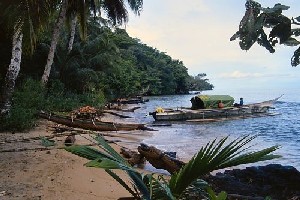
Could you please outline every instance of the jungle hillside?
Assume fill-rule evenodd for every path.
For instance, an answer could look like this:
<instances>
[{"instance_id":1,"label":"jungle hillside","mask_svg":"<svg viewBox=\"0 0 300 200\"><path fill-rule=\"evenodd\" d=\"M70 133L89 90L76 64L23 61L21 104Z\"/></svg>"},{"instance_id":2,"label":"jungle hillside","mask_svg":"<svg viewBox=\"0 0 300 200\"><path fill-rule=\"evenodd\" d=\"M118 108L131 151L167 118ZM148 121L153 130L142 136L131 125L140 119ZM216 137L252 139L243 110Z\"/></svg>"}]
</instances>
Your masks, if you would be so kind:
<instances>
[{"instance_id":1,"label":"jungle hillside","mask_svg":"<svg viewBox=\"0 0 300 200\"><path fill-rule=\"evenodd\" d=\"M47 27L39 34L33 52L25 46L23 48L20 72L16 81L12 99L10 114L4 117L1 121L2 129L12 129L20 130L31 127L35 121L31 120L39 110L56 111L70 111L78 106L89 105L100 107L110 101L120 98L132 97L139 95L163 95L186 94L191 90L201 91L206 90L212 90L214 86L210 84L205 73L200 73L196 76L189 75L186 67L182 61L172 58L166 53L145 44L137 38L130 37L125 30L112 25L105 20L91 15L87 21L86 28L86 36L83 40L78 23L75 29L74 40L71 51L68 47L70 41L71 33L69 25L63 26L57 45L47 85L40 82L51 46L51 35L56 17L52 17ZM4 87L8 68L11 59L12 39L4 23L0 27L0 85Z\"/></svg>"}]
</instances>

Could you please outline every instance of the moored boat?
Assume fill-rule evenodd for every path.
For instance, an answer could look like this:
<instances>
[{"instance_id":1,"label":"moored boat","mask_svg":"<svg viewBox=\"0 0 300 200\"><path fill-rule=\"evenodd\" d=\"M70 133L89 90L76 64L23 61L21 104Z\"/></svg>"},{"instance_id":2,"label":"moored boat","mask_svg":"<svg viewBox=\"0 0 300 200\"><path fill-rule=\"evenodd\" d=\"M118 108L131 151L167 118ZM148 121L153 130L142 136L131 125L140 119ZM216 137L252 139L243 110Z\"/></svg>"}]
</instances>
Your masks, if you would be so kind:
<instances>
[{"instance_id":1,"label":"moored boat","mask_svg":"<svg viewBox=\"0 0 300 200\"><path fill-rule=\"evenodd\" d=\"M273 105L281 96L272 100L262 102L253 104L233 106L234 99L227 95L199 95L192 98L191 100L192 104L192 108L182 108L174 110L172 109L167 109L165 110L161 108L157 109L154 113L150 113L156 121L196 121L193 119L198 119L204 122L215 121L219 121L215 119L234 119L265 116L272 116L273 114L268 111L273 108ZM218 102L220 101L225 105L224 108L218 108Z\"/></svg>"}]
</instances>

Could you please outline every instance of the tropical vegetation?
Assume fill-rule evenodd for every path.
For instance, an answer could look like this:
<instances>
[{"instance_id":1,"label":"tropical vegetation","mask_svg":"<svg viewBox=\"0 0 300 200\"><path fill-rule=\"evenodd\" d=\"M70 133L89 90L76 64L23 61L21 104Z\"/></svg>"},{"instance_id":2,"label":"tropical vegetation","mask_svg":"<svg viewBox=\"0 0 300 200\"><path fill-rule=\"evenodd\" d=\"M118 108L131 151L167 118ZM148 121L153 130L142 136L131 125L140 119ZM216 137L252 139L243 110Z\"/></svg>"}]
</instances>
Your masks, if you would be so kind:
<instances>
[{"instance_id":1,"label":"tropical vegetation","mask_svg":"<svg viewBox=\"0 0 300 200\"><path fill-rule=\"evenodd\" d=\"M124 2L119 0L108 1L88 0L70 0L38 1L30 1L26 0L22 1L11 1L0 1L1 16L0 14L1 20L0 25L4 27L1 30L6 37L3 38L7 39L12 38L12 46L11 61L6 73L5 80L1 89L0 110L0 115L5 115L9 113L11 109L11 100L15 85L15 83L20 71L23 46L23 37L25 34L24 41L29 41L25 47L29 47L32 53L38 38L38 35L44 27L50 21L51 17L55 18L55 14L59 13L55 24L45 68L42 77L43 84L47 84L50 73L54 57L54 55L62 27L66 19L74 18L73 19L72 27L76 25L76 20L78 16L83 31L81 35L86 36L86 26L87 18L92 11L95 16L103 10L111 21L112 24L122 24L123 22L127 22L128 18L127 10ZM143 1L141 0L128 0L129 8L138 14L142 7ZM68 50L72 49L71 45L73 44L74 35L71 36L69 42ZM74 34L75 29L73 27L71 33Z\"/></svg>"},{"instance_id":2,"label":"tropical vegetation","mask_svg":"<svg viewBox=\"0 0 300 200\"><path fill-rule=\"evenodd\" d=\"M168 177L160 175L148 174L143 174L133 167L109 145L105 141L100 135L94 138L97 142L101 150L86 146L73 146L65 148L67 151L90 160L85 166L90 167L102 168L126 189L131 195L137 199L169 200L184 199L188 200L199 199L214 199L225 200L227 196L225 192L216 195L210 187L208 183L202 180L203 176L214 170L222 169L239 165L277 158L281 156L270 154L280 147L275 146L254 152L247 151L249 147L248 144L257 136L245 136L229 141L227 137L207 143L207 145L203 147L194 155L190 161L186 164L176 173ZM125 171L129 177L132 185L129 185L114 172L117 169Z\"/></svg>"},{"instance_id":3,"label":"tropical vegetation","mask_svg":"<svg viewBox=\"0 0 300 200\"><path fill-rule=\"evenodd\" d=\"M300 16L290 18L284 15L283 16L283 11L288 10L290 6L283 5L279 3L275 4L272 8L267 7L267 8L262 7L261 4L253 0L247 0L245 5L246 9L245 14L242 19L239 26L239 30L230 38L231 41L236 39L240 39L239 45L242 50L249 50L255 42L256 43L266 48L270 53L274 53L276 45L298 46L298 49L294 53L291 59L291 65L295 67L300 64L300 42L296 38L300 35L300 31L299 27L300 23Z\"/></svg>"},{"instance_id":4,"label":"tropical vegetation","mask_svg":"<svg viewBox=\"0 0 300 200\"><path fill-rule=\"evenodd\" d=\"M182 61L174 59L165 53L144 44L138 39L130 37L124 29L118 29L118 25L128 22L128 14L125 4L138 15L141 10L143 1L139 0L131 1L83 1L79 0L47 1L26 1L0 1L0 9L4 11L0 13L0 83L1 87L0 98L0 108L1 112L0 128L5 130L9 129L20 130L31 127L34 123L35 114L41 109L53 111L68 111L79 105L90 104L98 107L109 101L122 97L128 97L138 95L186 94L190 90L212 90L213 86L203 73L195 77L189 75ZM25 102L30 103L31 91L35 90L39 91L38 104L26 106ZM103 19L100 13L106 13L107 19ZM16 113L26 113L22 118ZM13 125L16 121L21 126ZM61 16L64 8L66 12ZM70 98L75 100L70 103ZM11 53L8 49L12 49Z\"/></svg>"}]
</instances>

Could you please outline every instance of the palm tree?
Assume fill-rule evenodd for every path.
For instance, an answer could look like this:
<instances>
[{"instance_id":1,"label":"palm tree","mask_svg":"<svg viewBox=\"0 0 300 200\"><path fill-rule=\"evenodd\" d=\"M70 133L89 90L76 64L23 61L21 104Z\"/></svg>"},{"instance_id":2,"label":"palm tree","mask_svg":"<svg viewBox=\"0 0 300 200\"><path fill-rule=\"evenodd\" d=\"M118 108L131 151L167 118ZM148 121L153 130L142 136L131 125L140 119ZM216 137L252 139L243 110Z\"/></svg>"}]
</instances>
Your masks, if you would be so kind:
<instances>
[{"instance_id":1,"label":"palm tree","mask_svg":"<svg viewBox=\"0 0 300 200\"><path fill-rule=\"evenodd\" d=\"M20 70L22 54L22 51L25 47L25 53L32 53L36 43L37 38L37 34L44 26L48 21L48 19L56 5L57 2L54 0L36 1L22 0L12 0L8 1L2 0L0 3L0 11L1 9L0 18L2 19L1 26L5 26L5 31L12 39L12 52L11 61L7 71L5 79L5 83L1 89L0 110L0 115L9 113L11 106L11 100L12 94L14 90L16 80L18 76Z\"/></svg>"},{"instance_id":2,"label":"palm tree","mask_svg":"<svg viewBox=\"0 0 300 200\"><path fill-rule=\"evenodd\" d=\"M73 18L71 24L70 37L68 45L68 55L72 50L74 41L76 29L77 21L77 16L73 16Z\"/></svg>"},{"instance_id":3,"label":"palm tree","mask_svg":"<svg viewBox=\"0 0 300 200\"><path fill-rule=\"evenodd\" d=\"M42 81L44 84L48 82L48 77L49 79L50 72L54 57L54 55L58 41L59 37L60 31L65 20L66 15L67 7L68 0L62 0L59 17L58 18L54 28L49 52L46 65L44 71L42 78Z\"/></svg>"},{"instance_id":4,"label":"palm tree","mask_svg":"<svg viewBox=\"0 0 300 200\"><path fill-rule=\"evenodd\" d=\"M53 32L52 40L48 57L44 72L42 77L42 81L45 85L48 81L52 65L53 63L54 55L57 43L59 38L59 34L63 24L66 18L70 18L72 16L74 20L78 14L79 21L81 28L82 37L85 38L86 36L86 27L87 17L90 13L91 10L94 14L94 15L101 14L102 9L108 18L112 21L113 25L120 25L128 22L128 15L126 7L123 1L124 0L67 0L62 0L61 4L61 8L59 16ZM135 14L139 14L142 8L143 0L126 0L129 7ZM70 40L69 49L71 48L72 43ZM76 26L76 22L72 25Z\"/></svg>"},{"instance_id":5,"label":"palm tree","mask_svg":"<svg viewBox=\"0 0 300 200\"><path fill-rule=\"evenodd\" d=\"M212 192L207 183L200 179L203 176L214 170L235 166L242 164L252 163L260 161L269 160L280 157L281 156L269 154L271 153L279 148L279 146L274 146L255 152L247 152L248 147L246 146L257 136L244 136L227 143L228 137L223 138L219 141L215 140L202 147L196 155L176 173L171 176L169 180L165 180L164 176L158 176L157 178L151 174L142 174L128 164L128 162L109 146L101 136L94 138L98 143L100 150L85 146L73 146L65 148L67 151L90 160L92 160L84 165L90 167L102 168L117 181L137 199L154 199L165 200L188 199L192 199L196 196L191 197L191 195L196 195L198 200L200 196L215 196L210 199L217 199L214 193ZM129 176L134 186L133 189L122 180L117 174L111 170L120 169L125 171ZM227 199L224 192L218 195L218 199Z\"/></svg>"}]
</instances>

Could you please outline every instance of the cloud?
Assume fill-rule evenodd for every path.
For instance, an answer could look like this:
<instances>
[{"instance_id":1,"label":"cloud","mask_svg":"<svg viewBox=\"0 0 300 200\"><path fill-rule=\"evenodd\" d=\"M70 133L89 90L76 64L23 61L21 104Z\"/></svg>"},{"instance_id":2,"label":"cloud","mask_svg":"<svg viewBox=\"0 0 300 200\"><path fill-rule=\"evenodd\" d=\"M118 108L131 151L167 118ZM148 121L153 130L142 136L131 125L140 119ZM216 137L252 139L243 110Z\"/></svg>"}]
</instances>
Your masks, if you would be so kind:
<instances>
[{"instance_id":1,"label":"cloud","mask_svg":"<svg viewBox=\"0 0 300 200\"><path fill-rule=\"evenodd\" d=\"M242 79L255 85L265 81L283 81L287 80L295 82L300 75L299 67L293 69L290 65L290 59L296 49L292 48L277 46L276 53L271 54L264 48L255 43L249 51L244 51L240 49L238 41L230 42L229 39L238 29L239 23L245 12L244 2L236 2L236 0L229 0L223 3L216 0L208 1L200 0L194 1L188 0L185 4L178 0L153 0L144 2L144 9L140 17L131 16L129 22L126 28L130 36L139 38L144 43L170 55L174 59L182 60L191 75L195 75L199 73L206 73L210 80L215 80L219 84L226 84L223 82L238 81ZM269 6L274 4L268 3Z\"/></svg>"},{"instance_id":2,"label":"cloud","mask_svg":"<svg viewBox=\"0 0 300 200\"><path fill-rule=\"evenodd\" d=\"M263 77L263 74L259 73L245 73L238 71L234 71L230 73L222 73L217 76L220 78L232 78L236 79L245 78L258 78Z\"/></svg>"},{"instance_id":3,"label":"cloud","mask_svg":"<svg viewBox=\"0 0 300 200\"><path fill-rule=\"evenodd\" d=\"M288 73L259 73L243 72L236 70L235 71L226 73L222 73L217 75L217 78L230 79L245 79L252 78L250 79L260 78L269 79L267 78L275 79L273 78L281 80L286 78L289 79L294 79L294 78L298 79L300 78L300 74Z\"/></svg>"}]
</instances>

